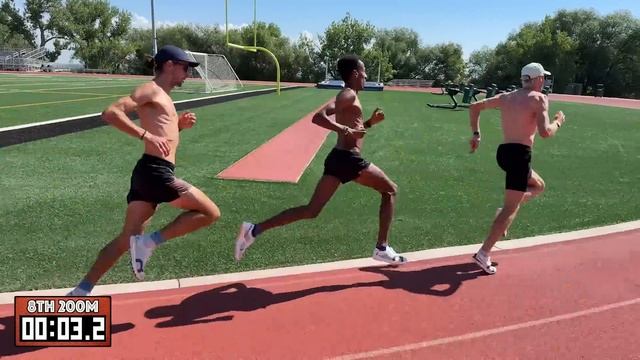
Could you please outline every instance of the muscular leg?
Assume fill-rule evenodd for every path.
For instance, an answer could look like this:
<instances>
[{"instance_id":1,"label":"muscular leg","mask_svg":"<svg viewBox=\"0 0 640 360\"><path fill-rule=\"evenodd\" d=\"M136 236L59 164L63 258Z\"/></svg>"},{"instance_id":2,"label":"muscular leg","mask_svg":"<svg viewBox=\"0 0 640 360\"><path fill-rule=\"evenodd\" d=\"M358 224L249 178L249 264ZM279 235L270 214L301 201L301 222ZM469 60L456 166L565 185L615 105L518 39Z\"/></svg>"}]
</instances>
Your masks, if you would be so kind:
<instances>
[{"instance_id":1,"label":"muscular leg","mask_svg":"<svg viewBox=\"0 0 640 360\"><path fill-rule=\"evenodd\" d=\"M514 220L526 193L507 189L505 193L505 199L502 211L498 214L494 220L489 234L480 250L486 254L490 254L489 253L495 244Z\"/></svg>"},{"instance_id":2,"label":"muscular leg","mask_svg":"<svg viewBox=\"0 0 640 360\"><path fill-rule=\"evenodd\" d=\"M290 223L304 219L311 219L318 216L326 204L331 198L340 185L340 180L333 176L327 175L323 175L320 179L316 187L313 195L309 203L305 205L287 209L271 218L256 225L261 233L272 228L286 225Z\"/></svg>"},{"instance_id":3,"label":"muscular leg","mask_svg":"<svg viewBox=\"0 0 640 360\"><path fill-rule=\"evenodd\" d=\"M102 249L99 253L95 262L83 280L92 284L96 284L99 280L129 248L129 236L142 234L145 228L148 224L152 216L155 212L154 206L150 203L139 201L133 201L127 207L124 226L120 234Z\"/></svg>"},{"instance_id":4,"label":"muscular leg","mask_svg":"<svg viewBox=\"0 0 640 360\"><path fill-rule=\"evenodd\" d=\"M177 199L170 203L174 207L186 210L165 226L160 232L162 239L167 240L182 236L214 223L220 218L221 213L218 207L209 197L196 187L192 186L188 191L184 193Z\"/></svg>"},{"instance_id":5,"label":"muscular leg","mask_svg":"<svg viewBox=\"0 0 640 360\"><path fill-rule=\"evenodd\" d=\"M381 200L379 212L379 226L377 246L387 245L388 241L389 231L393 216L395 206L395 199L398 187L394 182L390 180L384 172L374 164L370 164L368 168L362 171L360 175L355 181L360 184L371 188L377 191L381 194Z\"/></svg>"},{"instance_id":6,"label":"muscular leg","mask_svg":"<svg viewBox=\"0 0 640 360\"><path fill-rule=\"evenodd\" d=\"M545 183L539 174L532 170L531 175L528 180L527 187L527 191L523 200L524 203L542 194L545 188Z\"/></svg>"},{"instance_id":7,"label":"muscular leg","mask_svg":"<svg viewBox=\"0 0 640 360\"><path fill-rule=\"evenodd\" d=\"M532 173L528 180L527 186L527 190L524 194L523 198L522 203L523 204L536 197L543 193L545 187L545 183L543 179L536 172L532 170ZM508 225L504 232L503 236L506 237L510 225ZM503 208L500 208L500 212L496 213L496 219L498 215L499 215Z\"/></svg>"},{"instance_id":8,"label":"muscular leg","mask_svg":"<svg viewBox=\"0 0 640 360\"><path fill-rule=\"evenodd\" d=\"M185 210L170 223L160 230L153 233L135 237L130 240L131 263L134 274L138 280L144 280L145 274L145 266L149 259L154 249L163 242L189 233L211 224L219 219L220 212L217 206L200 190L192 186L189 189L182 193L179 198L169 203L173 206Z\"/></svg>"},{"instance_id":9,"label":"muscular leg","mask_svg":"<svg viewBox=\"0 0 640 360\"><path fill-rule=\"evenodd\" d=\"M506 188L503 208L497 213L495 217L488 235L481 248L473 257L474 261L488 274L495 274L497 269L492 265L489 254L496 243L502 236L506 236L507 230L510 226L515 218L521 204L540 194L544 188L544 182L540 176L529 167L529 149L524 153L520 154L515 150L511 152L504 152L505 149L499 148L497 155L498 164L506 173Z\"/></svg>"}]
</instances>

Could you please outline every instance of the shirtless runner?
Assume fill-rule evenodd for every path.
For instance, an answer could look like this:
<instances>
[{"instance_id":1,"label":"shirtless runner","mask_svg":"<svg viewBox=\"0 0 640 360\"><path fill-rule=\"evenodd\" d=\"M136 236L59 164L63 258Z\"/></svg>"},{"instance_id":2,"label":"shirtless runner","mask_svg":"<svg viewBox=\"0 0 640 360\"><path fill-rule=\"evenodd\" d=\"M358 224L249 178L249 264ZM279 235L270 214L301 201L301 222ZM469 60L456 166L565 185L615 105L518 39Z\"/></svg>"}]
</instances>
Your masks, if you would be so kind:
<instances>
[{"instance_id":1,"label":"shirtless runner","mask_svg":"<svg viewBox=\"0 0 640 360\"><path fill-rule=\"evenodd\" d=\"M90 294L94 286L126 251L130 249L132 270L138 280L143 280L145 266L155 248L163 242L186 234L214 223L220 216L220 210L202 191L174 175L176 152L179 142L179 131L193 127L196 121L195 113L187 112L178 115L169 93L175 86L181 86L187 76L189 67L199 66L182 49L168 45L159 50L154 58L156 75L153 80L136 88L130 96L124 97L108 107L102 114L104 120L121 131L144 143L144 153L133 170L131 178L131 186L127 198L126 215L122 232L101 250L94 264L79 285L70 292L68 296L84 296ZM143 234L159 203L167 203L184 211L170 223L160 230L149 234ZM136 110L140 118L140 127L131 121L127 114Z\"/></svg>"},{"instance_id":2,"label":"shirtless runner","mask_svg":"<svg viewBox=\"0 0 640 360\"><path fill-rule=\"evenodd\" d=\"M530 63L522 68L521 77L523 88L514 92L506 93L474 103L470 107L470 124L474 135L470 141L472 153L478 148L481 139L479 126L480 114L482 110L499 108L501 112L501 118L504 140L498 148L496 157L498 165L506 172L505 193L504 205L497 213L489 233L481 248L473 257L474 261L488 274L495 274L497 270L492 264L489 254L496 242L507 230L513 221L521 204L544 192L545 184L541 176L531 169L531 157L536 129L542 138L546 138L554 135L565 121L565 116L561 111L555 114L553 123L549 121L547 96L541 93L544 85L545 75L551 75L538 63Z\"/></svg>"},{"instance_id":3,"label":"shirtless runner","mask_svg":"<svg viewBox=\"0 0 640 360\"><path fill-rule=\"evenodd\" d=\"M345 56L338 61L338 71L346 86L336 97L335 102L331 102L313 117L313 123L324 128L337 132L338 136L337 143L324 161L324 172L317 185L314 193L308 204L288 209L265 221L254 225L248 222L242 223L235 243L235 259L240 260L258 235L270 229L304 219L316 218L340 185L353 181L377 191L381 194L381 202L379 214L379 228L377 244L373 252L373 259L393 264L405 263L408 259L396 253L392 247L388 245L388 234L393 215L397 185L387 177L381 169L361 157L361 150L366 129L384 120L384 113L378 107L369 120L363 122L361 105L357 95L364 87L366 76L364 63L355 56ZM335 114L335 121L328 116Z\"/></svg>"}]
</instances>

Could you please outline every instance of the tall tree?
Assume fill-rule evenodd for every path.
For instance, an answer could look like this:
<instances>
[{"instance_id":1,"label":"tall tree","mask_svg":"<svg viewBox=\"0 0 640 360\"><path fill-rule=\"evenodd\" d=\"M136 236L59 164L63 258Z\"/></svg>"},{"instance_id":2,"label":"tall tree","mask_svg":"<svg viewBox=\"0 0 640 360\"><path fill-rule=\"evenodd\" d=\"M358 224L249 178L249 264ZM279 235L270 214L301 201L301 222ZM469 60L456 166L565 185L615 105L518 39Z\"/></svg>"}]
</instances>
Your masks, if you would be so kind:
<instances>
[{"instance_id":1,"label":"tall tree","mask_svg":"<svg viewBox=\"0 0 640 360\"><path fill-rule=\"evenodd\" d=\"M337 75L335 65L338 59L343 56L349 54L354 54L363 56L367 47L371 44L375 33L375 27L368 22L364 23L354 18L348 12L347 15L339 21L332 22L325 31L323 35L319 36L320 50L320 58L329 63L329 71L335 78Z\"/></svg>"},{"instance_id":2,"label":"tall tree","mask_svg":"<svg viewBox=\"0 0 640 360\"><path fill-rule=\"evenodd\" d=\"M489 66L495 55L495 50L486 46L478 50L472 52L466 65L467 71L467 78L469 81L479 85L483 84L486 85L491 84L491 80L486 78L486 73Z\"/></svg>"},{"instance_id":3,"label":"tall tree","mask_svg":"<svg viewBox=\"0 0 640 360\"><path fill-rule=\"evenodd\" d=\"M3 47L8 48L20 48L27 47L31 46L27 40L23 37L11 31L8 26L3 23L0 18L0 43Z\"/></svg>"},{"instance_id":4,"label":"tall tree","mask_svg":"<svg viewBox=\"0 0 640 360\"><path fill-rule=\"evenodd\" d=\"M524 25L496 47L493 58L486 68L484 78L503 86L518 83L520 66L532 61L543 63L554 75L554 92L563 92L569 83L579 83L583 85L583 91L588 91L600 83L604 84L606 89L605 94L609 96L637 96L637 92L632 90L635 77L634 72L638 49L638 42L634 36L640 27L640 21L632 16L628 11L617 12L603 16L599 15L592 10L562 10L538 23L529 23Z\"/></svg>"},{"instance_id":5,"label":"tall tree","mask_svg":"<svg viewBox=\"0 0 640 360\"><path fill-rule=\"evenodd\" d=\"M30 46L35 47L43 47L53 40L54 50L48 50L46 56L49 61L54 61L59 57L64 37L59 35L59 27L65 25L58 22L59 17L58 14L63 7L62 0L26 0L24 4L24 16L15 7L14 0L4 0L1 6L3 16L0 16L0 23L5 23L14 34L17 34L27 41ZM1 20L4 16L8 21Z\"/></svg>"},{"instance_id":6,"label":"tall tree","mask_svg":"<svg viewBox=\"0 0 640 360\"><path fill-rule=\"evenodd\" d=\"M385 72L385 80L393 77L398 78L416 78L419 74L418 63L416 58L420 45L420 40L417 32L408 28L395 28L391 29L380 29L375 33L373 49L378 49L381 54L388 59L388 63L391 68L391 73Z\"/></svg>"},{"instance_id":7,"label":"tall tree","mask_svg":"<svg viewBox=\"0 0 640 360\"><path fill-rule=\"evenodd\" d=\"M430 79L435 80L435 86L448 82L457 82L463 79L465 68L465 64L462 55L462 49L461 45L454 43L443 43L427 48L423 48L418 57L418 61L420 69L420 78L425 79Z\"/></svg>"},{"instance_id":8,"label":"tall tree","mask_svg":"<svg viewBox=\"0 0 640 360\"><path fill-rule=\"evenodd\" d=\"M317 82L323 80L325 75L325 70L319 57L319 51L313 39L304 35L300 35L296 42L292 43L292 48L295 55L293 66L295 65L296 73L292 80L306 82Z\"/></svg>"},{"instance_id":9,"label":"tall tree","mask_svg":"<svg viewBox=\"0 0 640 360\"><path fill-rule=\"evenodd\" d=\"M368 81L378 81L378 72L380 75L380 81L383 82L393 79L394 69L391 62L389 53L376 47L372 47L365 50L362 59L365 65L368 78Z\"/></svg>"},{"instance_id":10,"label":"tall tree","mask_svg":"<svg viewBox=\"0 0 640 360\"><path fill-rule=\"evenodd\" d=\"M256 45L268 49L278 58L282 73L287 72L287 77L290 73L290 69L285 69L291 65L291 58L290 43L289 39L283 36L281 30L276 24L272 23L256 22ZM270 55L262 51L252 52L237 49L233 49L230 53L240 58L236 70L238 77L241 73L246 79L267 80L274 80L276 72L276 65ZM239 39L232 42L242 45L254 45L254 24L250 26L245 26L238 30L239 34Z\"/></svg>"},{"instance_id":11,"label":"tall tree","mask_svg":"<svg viewBox=\"0 0 640 360\"><path fill-rule=\"evenodd\" d=\"M18 9L17 9L13 0L3 0L0 6L0 43L4 44L8 47L20 47L25 46L35 47L35 41L33 35L29 29Z\"/></svg>"},{"instance_id":12,"label":"tall tree","mask_svg":"<svg viewBox=\"0 0 640 360\"><path fill-rule=\"evenodd\" d=\"M125 41L128 32L131 26L131 14L111 6L107 0L68 0L64 9L58 15L58 21L65 26L60 29L62 34L68 41L65 47L74 50L74 57L82 61L88 69L106 69L110 71L121 71L121 64L129 54L133 53L133 46Z\"/></svg>"}]
</instances>

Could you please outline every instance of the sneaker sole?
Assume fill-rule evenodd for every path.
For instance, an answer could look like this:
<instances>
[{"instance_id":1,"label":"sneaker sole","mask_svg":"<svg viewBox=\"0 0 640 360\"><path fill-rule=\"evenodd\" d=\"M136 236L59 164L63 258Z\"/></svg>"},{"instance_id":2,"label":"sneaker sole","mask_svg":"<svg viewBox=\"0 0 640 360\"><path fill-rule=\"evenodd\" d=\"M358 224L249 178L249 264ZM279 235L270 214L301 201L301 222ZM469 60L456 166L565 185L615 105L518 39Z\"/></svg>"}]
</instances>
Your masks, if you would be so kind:
<instances>
[{"instance_id":1,"label":"sneaker sole","mask_svg":"<svg viewBox=\"0 0 640 360\"><path fill-rule=\"evenodd\" d=\"M135 269L136 269L135 252L135 237L133 236L131 237L130 238L130 249L131 265L131 269L133 273L135 278L140 281L144 280L144 274L142 273L143 274L138 273Z\"/></svg>"},{"instance_id":2,"label":"sneaker sole","mask_svg":"<svg viewBox=\"0 0 640 360\"><path fill-rule=\"evenodd\" d=\"M242 260L243 256L244 256L244 252L241 252L240 248L239 250L239 246L236 242L235 252L235 256L234 256L236 261L238 261Z\"/></svg>"},{"instance_id":3,"label":"sneaker sole","mask_svg":"<svg viewBox=\"0 0 640 360\"><path fill-rule=\"evenodd\" d=\"M497 273L497 269L496 269L492 272L483 266L482 262L481 262L477 259L475 255L473 255L472 258L473 260L486 274L493 275ZM493 266L493 262L492 261L492 265L495 269L495 266Z\"/></svg>"},{"instance_id":4,"label":"sneaker sole","mask_svg":"<svg viewBox=\"0 0 640 360\"><path fill-rule=\"evenodd\" d=\"M401 265L406 264L409 262L406 258L402 256L402 258L405 260L401 262L395 262L395 261L377 257L375 256L371 257L375 260L383 262L388 264L397 265Z\"/></svg>"},{"instance_id":5,"label":"sneaker sole","mask_svg":"<svg viewBox=\"0 0 640 360\"><path fill-rule=\"evenodd\" d=\"M240 244L242 240L243 242L244 232L244 224L241 224L240 227L236 240L235 245L235 257L236 261L240 261L243 257L245 252L240 250Z\"/></svg>"}]
</instances>

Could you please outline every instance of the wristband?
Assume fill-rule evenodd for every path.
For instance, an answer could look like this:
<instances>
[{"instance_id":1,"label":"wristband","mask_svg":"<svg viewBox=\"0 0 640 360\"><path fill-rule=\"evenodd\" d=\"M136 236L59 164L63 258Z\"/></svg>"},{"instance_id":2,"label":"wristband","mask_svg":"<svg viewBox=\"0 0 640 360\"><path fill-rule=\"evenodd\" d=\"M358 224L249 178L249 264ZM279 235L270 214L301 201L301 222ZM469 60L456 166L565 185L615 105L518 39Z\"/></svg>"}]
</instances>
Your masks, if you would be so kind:
<instances>
[{"instance_id":1,"label":"wristband","mask_svg":"<svg viewBox=\"0 0 640 360\"><path fill-rule=\"evenodd\" d=\"M145 130L143 134L140 136L140 140L144 139L145 134L146 136L147 130Z\"/></svg>"},{"instance_id":2,"label":"wristband","mask_svg":"<svg viewBox=\"0 0 640 360\"><path fill-rule=\"evenodd\" d=\"M473 135L478 136L480 136L480 132L476 131L475 132L474 130Z\"/></svg>"}]
</instances>

